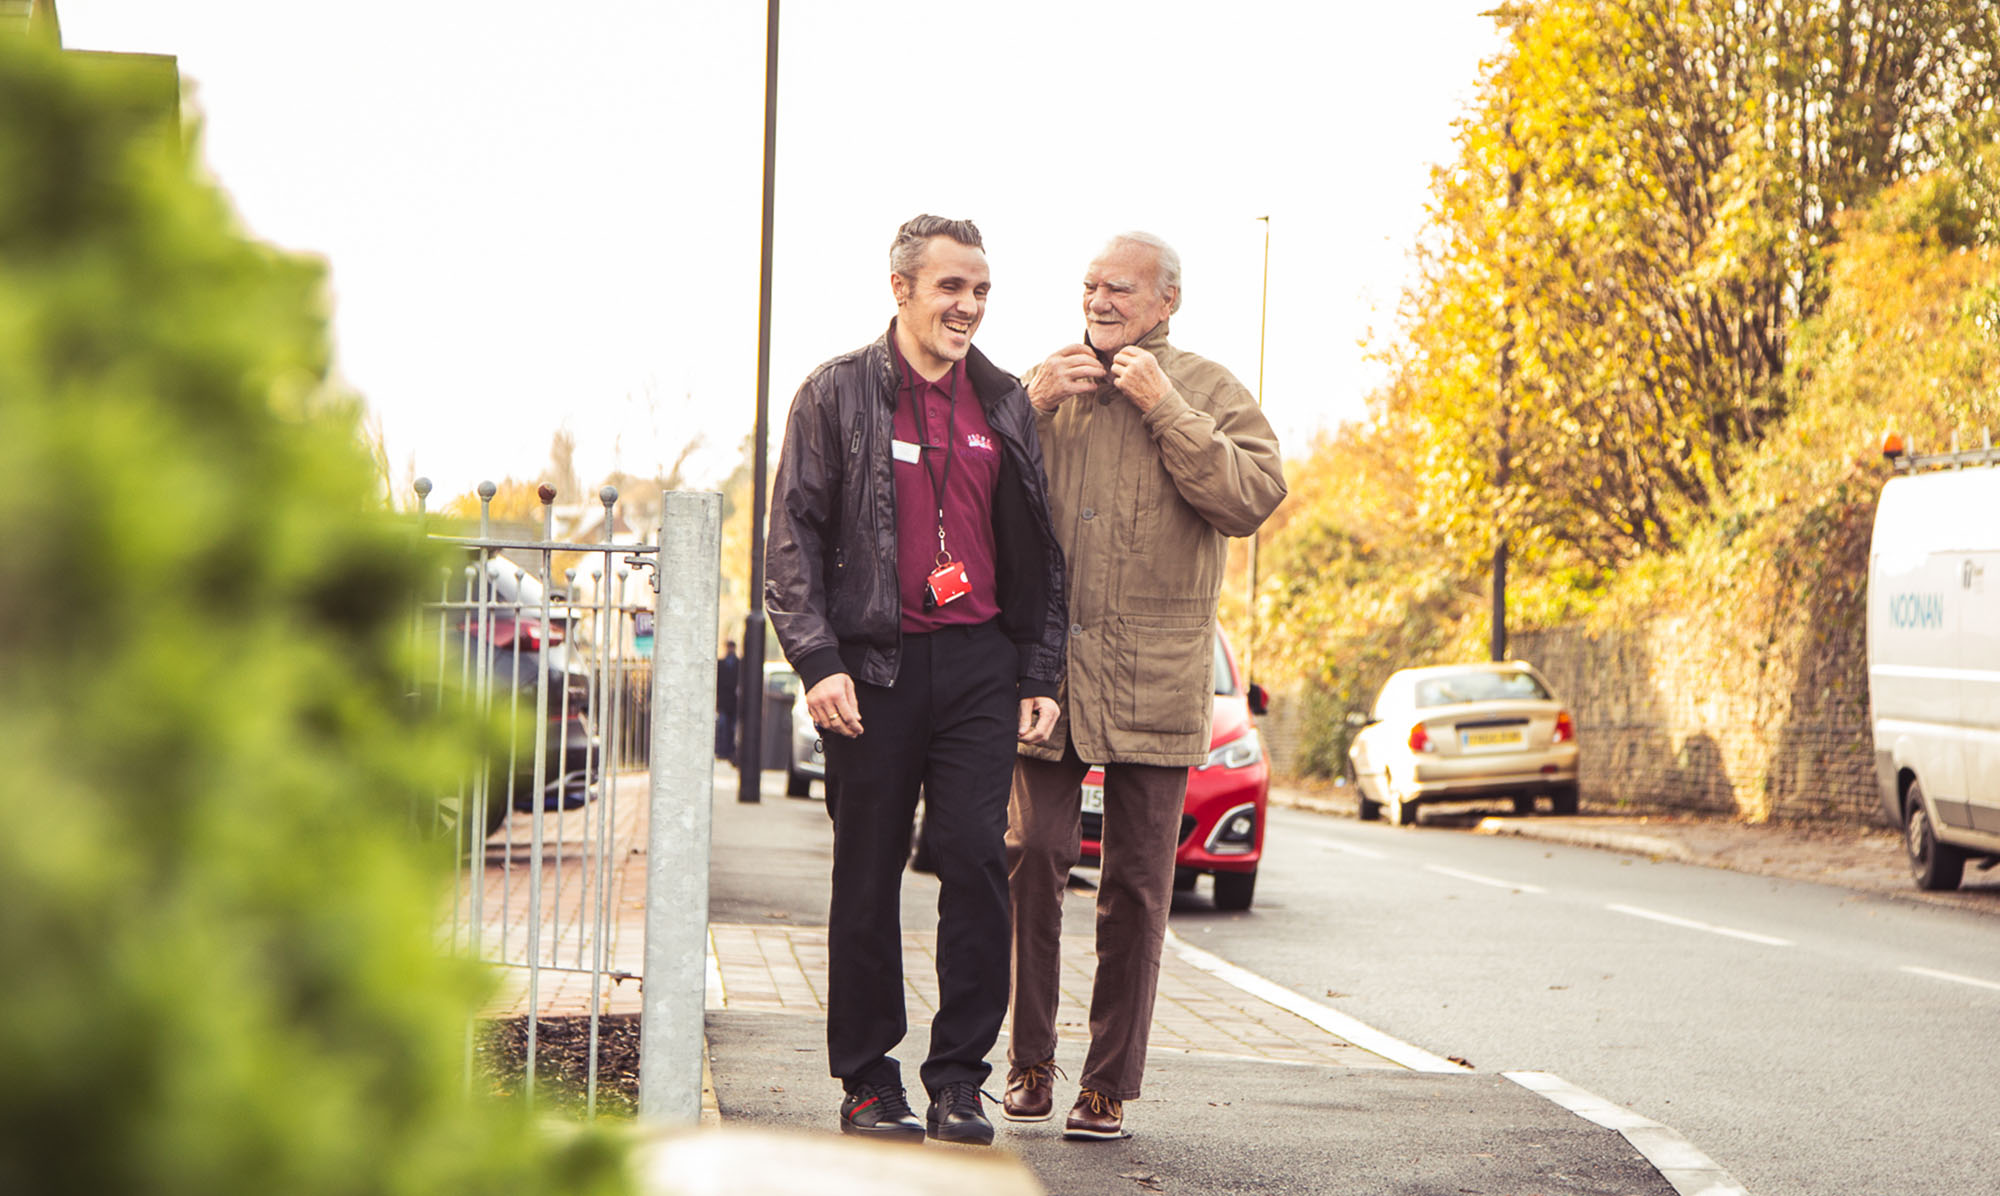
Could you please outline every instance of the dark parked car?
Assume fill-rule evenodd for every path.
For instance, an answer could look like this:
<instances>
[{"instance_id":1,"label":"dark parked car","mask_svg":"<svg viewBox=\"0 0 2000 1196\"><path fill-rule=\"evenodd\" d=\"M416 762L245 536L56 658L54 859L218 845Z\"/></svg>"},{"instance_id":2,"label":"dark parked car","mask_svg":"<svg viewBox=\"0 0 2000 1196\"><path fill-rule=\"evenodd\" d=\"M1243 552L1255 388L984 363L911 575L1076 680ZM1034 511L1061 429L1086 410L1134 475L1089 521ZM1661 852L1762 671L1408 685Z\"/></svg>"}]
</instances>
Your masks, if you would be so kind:
<instances>
[{"instance_id":1,"label":"dark parked car","mask_svg":"<svg viewBox=\"0 0 2000 1196\"><path fill-rule=\"evenodd\" d=\"M536 717L540 679L546 674L546 711L543 717L543 772L536 774L536 743L525 736L512 740L492 764L485 826L488 835L503 825L510 808L531 812L539 792L544 810L578 809L597 794L601 779L602 746L590 723L591 688L589 668L567 641L577 618L559 590L550 605L545 639L543 620L543 587L539 579L501 556L487 561L493 589L483 613L478 607L478 590L449 610L444 626L447 667L457 667L466 693L478 693L480 660L484 659L487 688L495 715L521 723Z\"/></svg>"}]
</instances>

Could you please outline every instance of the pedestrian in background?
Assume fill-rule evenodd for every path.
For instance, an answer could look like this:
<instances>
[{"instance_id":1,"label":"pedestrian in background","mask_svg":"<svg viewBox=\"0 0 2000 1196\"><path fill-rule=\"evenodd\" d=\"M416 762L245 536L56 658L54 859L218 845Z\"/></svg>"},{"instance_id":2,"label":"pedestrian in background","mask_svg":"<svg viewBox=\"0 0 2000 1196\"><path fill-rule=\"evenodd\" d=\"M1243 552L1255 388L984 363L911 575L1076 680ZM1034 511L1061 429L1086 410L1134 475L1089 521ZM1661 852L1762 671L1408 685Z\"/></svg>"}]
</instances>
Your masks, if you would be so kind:
<instances>
[{"instance_id":1,"label":"pedestrian in background","mask_svg":"<svg viewBox=\"0 0 2000 1196\"><path fill-rule=\"evenodd\" d=\"M1116 236L1090 266L1084 280L1085 341L1061 348L1029 374L1027 386L1047 464L1054 516L1069 567L1069 632L1063 714L1048 742L1022 747L1013 785L1008 840L1015 933L1015 986L1004 1116L1026 1122L1052 1117L1063 892L1079 853L1081 780L1091 764L1103 765L1105 785L1089 1047L1065 1138L1124 1138L1123 1103L1140 1093L1189 767L1206 761L1209 746L1216 611L1229 537L1252 534L1286 494L1278 443L1254 396L1223 367L1170 345L1167 322L1182 298L1180 258L1163 240L1145 233Z\"/></svg>"},{"instance_id":2,"label":"pedestrian in background","mask_svg":"<svg viewBox=\"0 0 2000 1196\"><path fill-rule=\"evenodd\" d=\"M718 662L716 680L715 756L720 759L735 760L734 750L740 693L740 661L735 640L725 640L725 652Z\"/></svg>"},{"instance_id":3,"label":"pedestrian in background","mask_svg":"<svg viewBox=\"0 0 2000 1196\"><path fill-rule=\"evenodd\" d=\"M920 215L899 229L889 253L896 315L882 338L816 368L794 398L776 474L767 563L766 607L779 641L807 688L807 707L825 742L827 811L835 822L826 1001L829 1068L846 1090L838 1118L845 1133L987 1144L994 1135L979 1096L1007 1004L1009 921L1004 835L1016 743L1044 741L1059 712L1054 700L1063 660L1063 564L1053 530L1032 411L1019 383L970 345L985 310L991 278L978 229L969 222ZM921 1077L931 1102L922 1123L910 1110L894 1049L906 1032L899 889L920 788L926 794L925 837L941 886L937 940L938 1003Z\"/></svg>"}]
</instances>

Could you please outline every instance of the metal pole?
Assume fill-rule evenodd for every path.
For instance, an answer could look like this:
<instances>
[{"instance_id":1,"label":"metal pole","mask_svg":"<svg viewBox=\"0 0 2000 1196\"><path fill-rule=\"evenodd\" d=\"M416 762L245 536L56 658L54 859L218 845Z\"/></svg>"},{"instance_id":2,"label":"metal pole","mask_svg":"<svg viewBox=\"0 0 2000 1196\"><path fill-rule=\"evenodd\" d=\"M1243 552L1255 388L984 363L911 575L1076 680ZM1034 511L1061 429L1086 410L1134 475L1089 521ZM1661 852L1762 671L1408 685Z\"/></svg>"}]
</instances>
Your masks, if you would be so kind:
<instances>
[{"instance_id":1,"label":"metal pole","mask_svg":"<svg viewBox=\"0 0 2000 1196\"><path fill-rule=\"evenodd\" d=\"M1259 626L1256 598L1257 589L1259 536L1254 529L1248 540L1247 567L1248 579L1247 610L1249 633L1243 671L1246 684L1253 681ZM1268 303L1268 284L1270 237L1270 216L1266 215L1258 218L1265 226L1262 292L1260 304L1260 328L1257 385L1256 398L1261 410L1264 402L1265 338Z\"/></svg>"},{"instance_id":2,"label":"metal pole","mask_svg":"<svg viewBox=\"0 0 2000 1196\"><path fill-rule=\"evenodd\" d=\"M1516 329L1513 318L1510 289L1514 279L1511 267L1511 248L1507 229L1503 226L1499 234L1501 315L1504 328L1498 365L1497 398L1495 418L1497 447L1492 490L1494 504L1489 655L1494 662L1507 659L1507 596L1509 553L1509 531L1506 507L1512 469L1511 433L1515 411L1513 389L1515 371ZM1517 209L1522 183L1522 170L1515 166L1508 176L1508 212L1511 216ZM1504 143L1511 161L1518 157L1511 119L1504 128Z\"/></svg>"},{"instance_id":3,"label":"metal pole","mask_svg":"<svg viewBox=\"0 0 2000 1196\"><path fill-rule=\"evenodd\" d=\"M549 766L546 729L549 704L547 649L550 637L553 562L550 549L541 549L542 599L540 613L540 650L537 655L534 775L530 788L532 807L530 902L527 948L529 975L524 1072L525 1101L532 1107L535 1099L539 1026L542 916L546 803L544 794ZM542 508L542 544L553 541L553 502L556 496L555 487L544 484L537 489ZM549 963L555 963L553 946Z\"/></svg>"},{"instance_id":4,"label":"metal pole","mask_svg":"<svg viewBox=\"0 0 2000 1196\"><path fill-rule=\"evenodd\" d=\"M753 512L750 539L751 552L749 592L739 676L738 801L752 803L759 801L763 763L762 724L766 621L763 608L765 530L767 499L769 368L771 326L779 28L779 0L767 0L767 71L764 144L760 306L753 461Z\"/></svg>"},{"instance_id":5,"label":"metal pole","mask_svg":"<svg viewBox=\"0 0 2000 1196\"><path fill-rule=\"evenodd\" d=\"M700 1117L711 818L714 787L712 701L716 664L713 640L719 612L720 494L680 492L663 495L663 524L654 583L659 588L654 647L653 710L640 1072L640 1120L657 1123L695 1124Z\"/></svg>"}]
</instances>

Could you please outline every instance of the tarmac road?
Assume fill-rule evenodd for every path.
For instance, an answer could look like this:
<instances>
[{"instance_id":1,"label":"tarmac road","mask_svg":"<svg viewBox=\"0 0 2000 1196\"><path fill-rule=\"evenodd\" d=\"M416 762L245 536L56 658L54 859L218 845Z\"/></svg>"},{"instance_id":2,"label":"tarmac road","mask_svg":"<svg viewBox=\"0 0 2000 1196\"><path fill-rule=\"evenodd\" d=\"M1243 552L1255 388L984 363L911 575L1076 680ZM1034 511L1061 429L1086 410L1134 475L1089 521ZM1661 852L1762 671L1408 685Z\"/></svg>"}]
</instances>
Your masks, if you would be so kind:
<instances>
[{"instance_id":1,"label":"tarmac road","mask_svg":"<svg viewBox=\"0 0 2000 1196\"><path fill-rule=\"evenodd\" d=\"M1298 991L1339 993L1338 1007L1432 1051L1463 1054L1485 1069L1539 1066L1683 1131L1758 1196L1814 1196L1837 1191L1893 1196L1992 1191L2000 1105L1984 1056L2000 1006L2000 895L1983 876L1964 892L1920 900L1908 884L1894 836L1703 824L1616 828L1609 819L1526 819L1509 829L1549 837L1627 834L1657 838L1677 849L1621 854L1429 829L1408 830L1282 810L1274 811L1256 920L1225 928L1236 960ZM1751 862L1762 875L1675 863L1672 855Z\"/></svg>"}]
</instances>

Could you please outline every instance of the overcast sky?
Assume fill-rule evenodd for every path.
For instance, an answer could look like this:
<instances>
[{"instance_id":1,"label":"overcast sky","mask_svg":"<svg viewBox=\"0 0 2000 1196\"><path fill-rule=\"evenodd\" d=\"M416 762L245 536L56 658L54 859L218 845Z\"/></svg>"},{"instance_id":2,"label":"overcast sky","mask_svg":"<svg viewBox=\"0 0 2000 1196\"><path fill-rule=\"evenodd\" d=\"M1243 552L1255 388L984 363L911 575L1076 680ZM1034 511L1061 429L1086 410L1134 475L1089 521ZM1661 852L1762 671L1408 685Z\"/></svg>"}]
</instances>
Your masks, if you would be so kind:
<instances>
[{"instance_id":1,"label":"overcast sky","mask_svg":"<svg viewBox=\"0 0 2000 1196\"><path fill-rule=\"evenodd\" d=\"M446 498L489 478L535 476L559 427L572 431L587 484L614 467L648 473L700 435L694 481L712 485L733 466L755 416L765 5L717 2L436 0L318 6L243 0L62 0L66 46L174 54L206 125L205 157L254 234L331 264L340 371L378 414L398 476L412 460ZM1257 387L1265 224L1272 217L1263 398L1290 455L1302 452L1312 431L1355 416L1379 375L1362 342L1391 333L1433 166L1452 157L1452 122L1472 94L1480 60L1499 47L1485 0L1408 0L1391 6L1256 0L1106 4L1025 0L990 8L876 0L794 0L782 10L772 385L773 439L798 382L817 362L879 335L892 313L885 252L897 224L923 210L979 222L995 280L979 347L1017 373L1079 336L1081 272L1109 233L1141 227L1172 241L1184 256L1185 302L1172 336Z\"/></svg>"}]
</instances>

